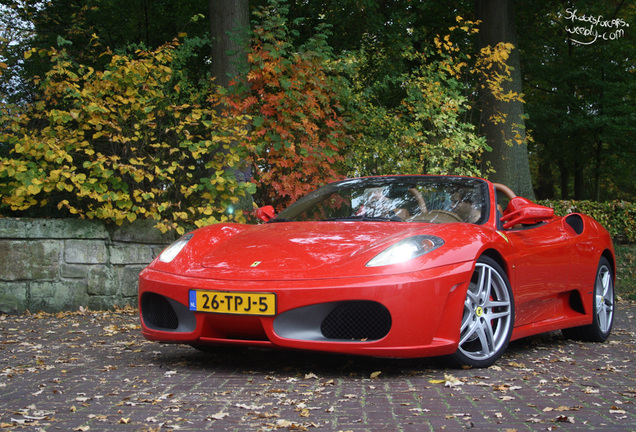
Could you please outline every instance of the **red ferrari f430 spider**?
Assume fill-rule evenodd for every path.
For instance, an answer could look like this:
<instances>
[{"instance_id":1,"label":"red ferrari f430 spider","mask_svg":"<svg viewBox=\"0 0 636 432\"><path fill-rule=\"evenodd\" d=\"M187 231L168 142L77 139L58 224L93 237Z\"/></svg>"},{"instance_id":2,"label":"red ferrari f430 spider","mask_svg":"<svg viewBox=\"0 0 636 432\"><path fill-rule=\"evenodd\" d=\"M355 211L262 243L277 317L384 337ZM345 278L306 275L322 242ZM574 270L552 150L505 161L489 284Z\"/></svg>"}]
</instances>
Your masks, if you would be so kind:
<instances>
[{"instance_id":1,"label":"red ferrari f430 spider","mask_svg":"<svg viewBox=\"0 0 636 432\"><path fill-rule=\"evenodd\" d=\"M256 211L263 224L222 223L201 228L185 235L162 252L139 276L139 304L143 335L149 340L188 344L201 349L223 344L310 350L387 357L447 356L456 364L487 368L501 356L510 340L559 329L568 337L591 341L606 341L613 327L615 261L612 241L606 230L592 218L576 213L558 218L552 210L515 195L508 187L477 178L450 176L414 176L406 175L349 179L322 186L276 215L269 205Z\"/></svg>"}]
</instances>

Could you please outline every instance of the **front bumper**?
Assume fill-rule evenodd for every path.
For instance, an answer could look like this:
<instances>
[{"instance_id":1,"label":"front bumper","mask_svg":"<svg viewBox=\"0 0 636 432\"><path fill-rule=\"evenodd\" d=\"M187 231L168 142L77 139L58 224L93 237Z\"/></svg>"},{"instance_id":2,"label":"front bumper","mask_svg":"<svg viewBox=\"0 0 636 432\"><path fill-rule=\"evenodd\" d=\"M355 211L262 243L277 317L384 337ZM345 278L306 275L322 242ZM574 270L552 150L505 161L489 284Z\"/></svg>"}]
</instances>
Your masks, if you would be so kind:
<instances>
[{"instance_id":1,"label":"front bumper","mask_svg":"<svg viewBox=\"0 0 636 432\"><path fill-rule=\"evenodd\" d=\"M473 271L474 262L462 263L402 274L367 277L269 281L236 281L196 278L171 274L148 268L141 273L139 284L139 299L142 333L148 340L196 345L229 344L311 350L386 357L419 357L449 354L456 351L467 287ZM231 292L270 292L276 294L277 315L268 317L218 314L192 311L188 308L189 292L193 290L217 290Z\"/></svg>"}]
</instances>

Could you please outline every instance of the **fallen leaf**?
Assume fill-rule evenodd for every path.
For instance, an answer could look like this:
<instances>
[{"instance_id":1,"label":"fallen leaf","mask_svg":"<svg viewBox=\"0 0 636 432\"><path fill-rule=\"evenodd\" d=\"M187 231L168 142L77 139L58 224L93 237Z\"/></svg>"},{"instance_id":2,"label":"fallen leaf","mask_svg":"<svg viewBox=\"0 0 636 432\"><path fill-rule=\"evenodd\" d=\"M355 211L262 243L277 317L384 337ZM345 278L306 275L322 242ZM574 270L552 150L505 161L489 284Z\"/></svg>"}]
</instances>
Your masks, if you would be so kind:
<instances>
[{"instance_id":1,"label":"fallen leaf","mask_svg":"<svg viewBox=\"0 0 636 432\"><path fill-rule=\"evenodd\" d=\"M239 404L235 404L236 407L248 410L256 410L264 408L264 405L255 405Z\"/></svg>"},{"instance_id":2,"label":"fallen leaf","mask_svg":"<svg viewBox=\"0 0 636 432\"><path fill-rule=\"evenodd\" d=\"M371 373L370 378L372 379L376 379L380 376L381 372L382 371L378 371Z\"/></svg>"},{"instance_id":3,"label":"fallen leaf","mask_svg":"<svg viewBox=\"0 0 636 432\"><path fill-rule=\"evenodd\" d=\"M215 420L220 420L224 418L229 416L229 414L225 412L221 411L217 413L209 416L208 415L208 420L212 419Z\"/></svg>"},{"instance_id":4,"label":"fallen leaf","mask_svg":"<svg viewBox=\"0 0 636 432\"><path fill-rule=\"evenodd\" d=\"M445 374L444 376L445 380L445 387L453 387L463 385L464 383L457 378L449 374Z\"/></svg>"},{"instance_id":5,"label":"fallen leaf","mask_svg":"<svg viewBox=\"0 0 636 432\"><path fill-rule=\"evenodd\" d=\"M280 415L275 413L265 413L257 412L253 414L253 415L258 418L276 418L280 417Z\"/></svg>"}]
</instances>

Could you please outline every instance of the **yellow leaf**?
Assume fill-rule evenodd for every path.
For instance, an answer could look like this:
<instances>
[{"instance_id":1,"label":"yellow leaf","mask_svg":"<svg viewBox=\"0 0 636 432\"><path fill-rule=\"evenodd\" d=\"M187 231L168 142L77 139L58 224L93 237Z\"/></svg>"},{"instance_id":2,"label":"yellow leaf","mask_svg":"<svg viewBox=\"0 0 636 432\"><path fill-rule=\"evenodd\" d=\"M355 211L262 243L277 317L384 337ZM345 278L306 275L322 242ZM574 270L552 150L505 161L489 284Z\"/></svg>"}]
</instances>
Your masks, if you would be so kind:
<instances>
[{"instance_id":1,"label":"yellow leaf","mask_svg":"<svg viewBox=\"0 0 636 432\"><path fill-rule=\"evenodd\" d=\"M32 195L34 195L40 192L41 190L40 186L39 186L32 184L27 187L27 191Z\"/></svg>"}]
</instances>

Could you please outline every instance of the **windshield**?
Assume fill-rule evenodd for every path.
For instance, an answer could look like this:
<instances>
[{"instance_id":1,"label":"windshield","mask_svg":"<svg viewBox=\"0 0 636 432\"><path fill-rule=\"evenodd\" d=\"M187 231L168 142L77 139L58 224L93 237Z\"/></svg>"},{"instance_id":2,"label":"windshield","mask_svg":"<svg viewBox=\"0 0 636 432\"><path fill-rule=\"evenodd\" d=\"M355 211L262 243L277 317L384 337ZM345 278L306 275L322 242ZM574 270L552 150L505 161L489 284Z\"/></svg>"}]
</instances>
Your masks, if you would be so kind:
<instances>
[{"instance_id":1,"label":"windshield","mask_svg":"<svg viewBox=\"0 0 636 432\"><path fill-rule=\"evenodd\" d=\"M484 223L488 216L487 184L483 180L471 178L436 176L386 176L346 180L326 185L309 194L286 209L269 222L298 221L383 221L440 223L463 222L479 224Z\"/></svg>"}]
</instances>

